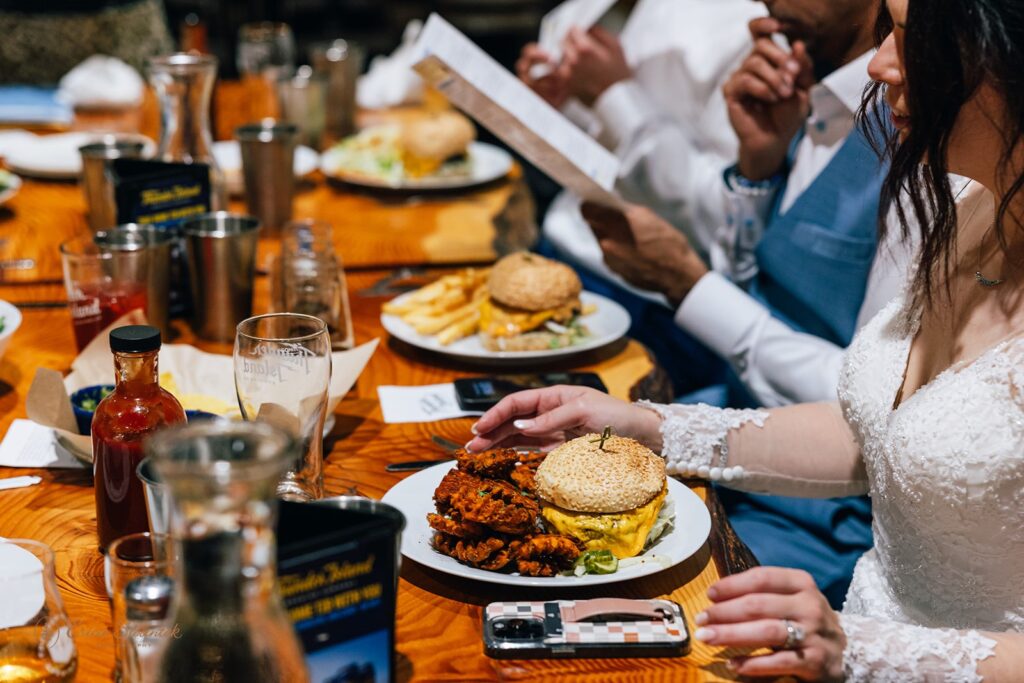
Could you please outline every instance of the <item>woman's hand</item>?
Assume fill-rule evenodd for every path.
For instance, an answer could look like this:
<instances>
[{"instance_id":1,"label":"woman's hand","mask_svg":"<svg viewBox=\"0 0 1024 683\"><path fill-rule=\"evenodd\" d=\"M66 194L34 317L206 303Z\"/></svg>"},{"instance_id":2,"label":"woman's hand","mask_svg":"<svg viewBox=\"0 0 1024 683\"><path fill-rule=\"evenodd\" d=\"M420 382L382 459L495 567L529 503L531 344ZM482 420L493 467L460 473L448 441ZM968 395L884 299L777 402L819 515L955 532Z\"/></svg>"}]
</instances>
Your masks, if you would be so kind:
<instances>
[{"instance_id":1,"label":"woman's hand","mask_svg":"<svg viewBox=\"0 0 1024 683\"><path fill-rule=\"evenodd\" d=\"M808 681L843 681L843 656L846 640L837 615L817 588L811 576L804 571L772 567L759 567L721 580L708 589L708 595L714 604L694 618L700 628L694 634L696 639L715 646L750 648L768 647L777 650L771 654L736 658L730 661L730 667L743 676L760 677L789 675ZM786 626L787 619L804 637L789 649L781 649L786 643L789 632Z\"/></svg>"},{"instance_id":2,"label":"woman's hand","mask_svg":"<svg viewBox=\"0 0 1024 683\"><path fill-rule=\"evenodd\" d=\"M466 445L470 451L480 451L496 447L511 447L520 446L549 450L570 439L589 433L599 433L607 426L611 426L616 434L637 439L658 453L661 447L660 417L652 411L626 403L591 388L572 386L556 386L547 388L522 391L505 398L481 417L472 429L476 436Z\"/></svg>"},{"instance_id":3,"label":"woman's hand","mask_svg":"<svg viewBox=\"0 0 1024 683\"><path fill-rule=\"evenodd\" d=\"M548 53L535 43L530 43L523 48L515 66L517 77L555 108L560 108L570 95L565 71L558 68L559 66ZM539 64L547 64L550 69L548 75L535 79L531 73L533 67Z\"/></svg>"}]
</instances>

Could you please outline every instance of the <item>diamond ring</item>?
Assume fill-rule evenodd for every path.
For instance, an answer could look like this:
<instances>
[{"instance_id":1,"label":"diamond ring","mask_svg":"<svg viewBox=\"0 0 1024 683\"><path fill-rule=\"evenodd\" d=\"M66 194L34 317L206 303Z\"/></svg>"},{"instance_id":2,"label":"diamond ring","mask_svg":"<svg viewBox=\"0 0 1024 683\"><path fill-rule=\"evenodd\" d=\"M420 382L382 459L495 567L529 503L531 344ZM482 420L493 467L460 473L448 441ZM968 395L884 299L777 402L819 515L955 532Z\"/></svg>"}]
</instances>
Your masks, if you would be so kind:
<instances>
[{"instance_id":1,"label":"diamond ring","mask_svg":"<svg viewBox=\"0 0 1024 683\"><path fill-rule=\"evenodd\" d=\"M782 645L781 649L791 650L796 649L802 646L805 636L804 629L798 624L794 623L788 619L783 619L782 621L787 633L785 641Z\"/></svg>"}]
</instances>

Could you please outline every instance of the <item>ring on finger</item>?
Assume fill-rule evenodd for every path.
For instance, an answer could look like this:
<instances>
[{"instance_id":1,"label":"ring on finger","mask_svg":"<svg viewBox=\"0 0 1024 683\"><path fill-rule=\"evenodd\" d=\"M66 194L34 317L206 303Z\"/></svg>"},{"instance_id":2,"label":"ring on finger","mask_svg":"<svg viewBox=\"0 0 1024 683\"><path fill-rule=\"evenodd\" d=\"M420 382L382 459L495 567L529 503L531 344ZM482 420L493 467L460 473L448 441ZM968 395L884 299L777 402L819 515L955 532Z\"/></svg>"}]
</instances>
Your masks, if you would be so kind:
<instances>
[{"instance_id":1,"label":"ring on finger","mask_svg":"<svg viewBox=\"0 0 1024 683\"><path fill-rule=\"evenodd\" d=\"M792 650L802 647L805 636L805 632L802 626L788 619L781 620L786 630L786 638L784 642L780 647L784 650Z\"/></svg>"}]
</instances>

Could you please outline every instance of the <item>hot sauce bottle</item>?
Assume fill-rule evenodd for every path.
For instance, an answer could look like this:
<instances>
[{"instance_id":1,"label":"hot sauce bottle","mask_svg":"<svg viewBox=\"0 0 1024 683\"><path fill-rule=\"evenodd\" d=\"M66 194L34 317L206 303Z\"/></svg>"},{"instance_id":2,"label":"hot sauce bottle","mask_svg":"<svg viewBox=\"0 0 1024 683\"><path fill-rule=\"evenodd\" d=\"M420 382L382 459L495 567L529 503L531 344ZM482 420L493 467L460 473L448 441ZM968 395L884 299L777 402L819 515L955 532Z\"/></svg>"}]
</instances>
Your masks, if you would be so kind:
<instances>
[{"instance_id":1,"label":"hot sauce bottle","mask_svg":"<svg viewBox=\"0 0 1024 683\"><path fill-rule=\"evenodd\" d=\"M158 354L161 344L160 330L151 326L133 325L116 328L110 334L110 348L114 355L116 387L96 408L92 423L95 497L99 546L102 553L116 539L126 535L149 530L143 483L135 476L136 468L143 457L142 442L148 435L167 425L185 422L186 418L183 408L174 396L158 385Z\"/></svg>"}]
</instances>

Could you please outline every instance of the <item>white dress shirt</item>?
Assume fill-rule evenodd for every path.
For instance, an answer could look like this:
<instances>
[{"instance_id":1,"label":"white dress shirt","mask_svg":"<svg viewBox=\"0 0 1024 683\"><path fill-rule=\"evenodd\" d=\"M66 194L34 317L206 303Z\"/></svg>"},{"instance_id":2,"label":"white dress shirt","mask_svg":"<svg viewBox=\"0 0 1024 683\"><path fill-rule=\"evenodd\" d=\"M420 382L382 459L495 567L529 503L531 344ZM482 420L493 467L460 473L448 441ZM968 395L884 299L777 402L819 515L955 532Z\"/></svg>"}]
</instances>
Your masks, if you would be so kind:
<instances>
[{"instance_id":1,"label":"white dress shirt","mask_svg":"<svg viewBox=\"0 0 1024 683\"><path fill-rule=\"evenodd\" d=\"M712 250L713 271L701 279L684 300L676 314L676 323L728 361L759 403L769 407L793 403L835 400L844 349L826 340L796 331L772 316L767 308L742 289L758 273L754 249L762 236L775 193L732 191L724 184L728 217ZM855 125L855 115L868 80L867 67L872 51L832 73L811 89L812 112L805 125L779 209L784 214L831 161ZM858 329L902 290L914 246L902 243L896 234L886 244L880 245L870 273L865 296L857 320Z\"/></svg>"},{"instance_id":2,"label":"white dress shirt","mask_svg":"<svg viewBox=\"0 0 1024 683\"><path fill-rule=\"evenodd\" d=\"M721 87L751 48L748 21L765 13L763 5L747 0L639 0L619 37L634 77L615 84L601 95L590 110L574 99L563 109L566 114L617 155L621 165L617 190L626 200L648 206L685 233L700 253L707 254L724 219L724 206L721 200L722 171L734 161L738 144L730 125ZM605 266L599 245L579 212L580 199L565 191L554 202L544 219L544 234L566 258L639 294L665 303L664 297L631 287Z\"/></svg>"}]
</instances>

